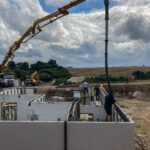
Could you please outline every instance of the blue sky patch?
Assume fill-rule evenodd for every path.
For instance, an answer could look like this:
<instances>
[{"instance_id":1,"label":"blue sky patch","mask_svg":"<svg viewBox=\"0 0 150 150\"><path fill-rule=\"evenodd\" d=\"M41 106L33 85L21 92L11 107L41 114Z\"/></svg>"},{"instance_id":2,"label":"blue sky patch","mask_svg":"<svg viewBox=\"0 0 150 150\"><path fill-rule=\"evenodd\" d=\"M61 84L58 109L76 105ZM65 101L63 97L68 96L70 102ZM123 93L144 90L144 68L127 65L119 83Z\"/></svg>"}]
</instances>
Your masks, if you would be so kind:
<instances>
[{"instance_id":1,"label":"blue sky patch","mask_svg":"<svg viewBox=\"0 0 150 150\"><path fill-rule=\"evenodd\" d=\"M92 11L93 10L104 9L104 4L103 0L99 1L99 0L92 1L88 0L74 7L69 10L71 13L76 13L85 12L87 13ZM44 11L48 12L49 13L53 13L51 12L57 11L58 7L56 6L57 7L53 6L49 5L50 6L46 5L46 4L44 0L39 0L40 3ZM115 3L111 1L110 4L110 8L114 6L115 4Z\"/></svg>"}]
</instances>

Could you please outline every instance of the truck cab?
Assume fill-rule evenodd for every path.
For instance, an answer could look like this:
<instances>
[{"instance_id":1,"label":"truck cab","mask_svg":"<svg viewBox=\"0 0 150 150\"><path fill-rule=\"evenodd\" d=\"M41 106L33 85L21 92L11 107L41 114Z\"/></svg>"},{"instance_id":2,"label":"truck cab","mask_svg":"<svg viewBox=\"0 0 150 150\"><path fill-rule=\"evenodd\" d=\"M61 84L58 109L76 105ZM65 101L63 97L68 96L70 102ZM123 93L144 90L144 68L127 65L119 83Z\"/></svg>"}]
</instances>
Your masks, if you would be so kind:
<instances>
[{"instance_id":1,"label":"truck cab","mask_svg":"<svg viewBox=\"0 0 150 150\"><path fill-rule=\"evenodd\" d=\"M14 75L11 73L0 73L0 86L3 87L10 87L14 86Z\"/></svg>"}]
</instances>

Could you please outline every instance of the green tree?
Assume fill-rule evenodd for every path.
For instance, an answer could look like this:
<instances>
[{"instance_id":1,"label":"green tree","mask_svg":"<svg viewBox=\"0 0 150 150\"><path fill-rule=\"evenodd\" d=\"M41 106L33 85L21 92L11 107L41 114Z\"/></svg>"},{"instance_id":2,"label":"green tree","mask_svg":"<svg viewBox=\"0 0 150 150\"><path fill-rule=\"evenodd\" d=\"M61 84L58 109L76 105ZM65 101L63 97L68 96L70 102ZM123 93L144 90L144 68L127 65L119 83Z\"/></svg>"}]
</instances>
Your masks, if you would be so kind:
<instances>
[{"instance_id":1,"label":"green tree","mask_svg":"<svg viewBox=\"0 0 150 150\"><path fill-rule=\"evenodd\" d=\"M16 69L14 69L14 70L16 77L22 79L20 80L25 80L26 76L27 75L31 75L31 73L33 73L36 69L38 72L39 76L39 80L41 80L45 82L49 81L53 79L60 79L62 81L66 82L71 76L71 75L67 69L63 67L58 65L56 61L52 59L45 63L46 62L43 62L39 61L35 63L30 65L30 67L29 69L29 64L26 62L21 62L16 64Z\"/></svg>"},{"instance_id":2,"label":"green tree","mask_svg":"<svg viewBox=\"0 0 150 150\"><path fill-rule=\"evenodd\" d=\"M126 77L120 76L119 79L121 81L127 81L128 79L128 77Z\"/></svg>"},{"instance_id":3,"label":"green tree","mask_svg":"<svg viewBox=\"0 0 150 150\"><path fill-rule=\"evenodd\" d=\"M43 74L39 74L39 79L45 82L53 80L52 79L52 78L50 74L46 73L41 73Z\"/></svg>"},{"instance_id":4,"label":"green tree","mask_svg":"<svg viewBox=\"0 0 150 150\"><path fill-rule=\"evenodd\" d=\"M56 60L50 59L48 62L48 63L52 68L57 67L58 67L58 63L57 65Z\"/></svg>"},{"instance_id":5,"label":"green tree","mask_svg":"<svg viewBox=\"0 0 150 150\"><path fill-rule=\"evenodd\" d=\"M150 79L150 71L145 74L145 79Z\"/></svg>"},{"instance_id":6,"label":"green tree","mask_svg":"<svg viewBox=\"0 0 150 150\"><path fill-rule=\"evenodd\" d=\"M135 71L131 74L133 75L135 80L144 80L145 79L145 75L144 72L139 71Z\"/></svg>"},{"instance_id":7,"label":"green tree","mask_svg":"<svg viewBox=\"0 0 150 150\"><path fill-rule=\"evenodd\" d=\"M19 80L25 81L27 74L28 76L28 71L24 70L17 69L13 72L15 73L15 77L21 79Z\"/></svg>"},{"instance_id":8,"label":"green tree","mask_svg":"<svg viewBox=\"0 0 150 150\"><path fill-rule=\"evenodd\" d=\"M15 69L16 67L16 65L14 61L11 61L9 67L9 69Z\"/></svg>"},{"instance_id":9,"label":"green tree","mask_svg":"<svg viewBox=\"0 0 150 150\"><path fill-rule=\"evenodd\" d=\"M39 61L34 64L31 64L31 69L34 70L40 71L40 69L47 68L47 64L43 62Z\"/></svg>"},{"instance_id":10,"label":"green tree","mask_svg":"<svg viewBox=\"0 0 150 150\"><path fill-rule=\"evenodd\" d=\"M67 81L68 80L64 78L60 78L56 80L54 84L55 85L60 85L62 83L66 83Z\"/></svg>"},{"instance_id":11,"label":"green tree","mask_svg":"<svg viewBox=\"0 0 150 150\"><path fill-rule=\"evenodd\" d=\"M46 69L40 69L39 74L43 73L47 73L51 75L53 74L53 70L48 68L44 68Z\"/></svg>"},{"instance_id":12,"label":"green tree","mask_svg":"<svg viewBox=\"0 0 150 150\"><path fill-rule=\"evenodd\" d=\"M20 69L27 70L29 69L29 63L27 62L23 62Z\"/></svg>"},{"instance_id":13,"label":"green tree","mask_svg":"<svg viewBox=\"0 0 150 150\"><path fill-rule=\"evenodd\" d=\"M29 69L29 63L27 62L19 62L21 63L17 63L16 66L18 69L27 70Z\"/></svg>"}]
</instances>

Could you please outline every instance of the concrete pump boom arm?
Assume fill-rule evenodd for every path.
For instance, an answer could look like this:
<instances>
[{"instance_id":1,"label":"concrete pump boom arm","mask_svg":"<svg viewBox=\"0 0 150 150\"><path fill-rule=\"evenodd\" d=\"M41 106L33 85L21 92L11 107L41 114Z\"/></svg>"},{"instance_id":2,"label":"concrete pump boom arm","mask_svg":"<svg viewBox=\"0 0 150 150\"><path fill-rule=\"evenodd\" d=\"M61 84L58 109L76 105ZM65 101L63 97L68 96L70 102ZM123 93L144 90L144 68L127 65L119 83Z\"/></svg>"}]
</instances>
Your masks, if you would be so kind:
<instances>
[{"instance_id":1,"label":"concrete pump boom arm","mask_svg":"<svg viewBox=\"0 0 150 150\"><path fill-rule=\"evenodd\" d=\"M69 9L87 0L77 0L75 1L74 1L60 8L57 9L59 10L55 12L46 16L35 21L31 27L29 27L29 29L22 35L18 41L14 42L10 48L9 49L9 50L4 58L4 59L0 67L0 72L5 72L7 70L10 63L12 61L15 55L14 54L15 51L19 49L20 45L23 43L25 43L42 31L42 28L51 23L52 23L57 20L69 14L68 9ZM42 23L45 22L44 24L40 25L40 23ZM10 59L11 61L9 61Z\"/></svg>"}]
</instances>

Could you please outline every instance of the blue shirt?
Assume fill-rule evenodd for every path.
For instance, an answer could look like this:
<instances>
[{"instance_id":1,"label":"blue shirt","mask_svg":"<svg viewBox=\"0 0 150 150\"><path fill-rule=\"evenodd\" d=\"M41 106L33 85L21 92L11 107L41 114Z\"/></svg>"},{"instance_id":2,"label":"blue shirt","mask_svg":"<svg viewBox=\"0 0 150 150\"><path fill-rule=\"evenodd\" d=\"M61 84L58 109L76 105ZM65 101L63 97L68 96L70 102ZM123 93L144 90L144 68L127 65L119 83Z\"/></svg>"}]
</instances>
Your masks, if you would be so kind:
<instances>
[{"instance_id":1,"label":"blue shirt","mask_svg":"<svg viewBox=\"0 0 150 150\"><path fill-rule=\"evenodd\" d=\"M112 94L109 94L105 96L105 102L104 107L106 111L109 115L111 115L112 105L113 103L114 105L115 101Z\"/></svg>"},{"instance_id":2,"label":"blue shirt","mask_svg":"<svg viewBox=\"0 0 150 150\"><path fill-rule=\"evenodd\" d=\"M88 83L86 82L84 82L83 85L84 88L87 88L88 87Z\"/></svg>"}]
</instances>

